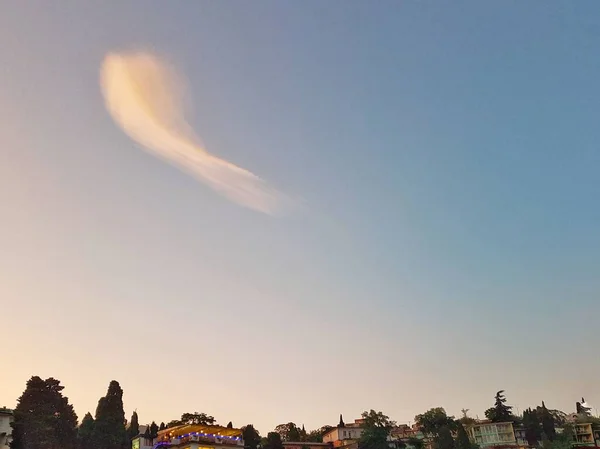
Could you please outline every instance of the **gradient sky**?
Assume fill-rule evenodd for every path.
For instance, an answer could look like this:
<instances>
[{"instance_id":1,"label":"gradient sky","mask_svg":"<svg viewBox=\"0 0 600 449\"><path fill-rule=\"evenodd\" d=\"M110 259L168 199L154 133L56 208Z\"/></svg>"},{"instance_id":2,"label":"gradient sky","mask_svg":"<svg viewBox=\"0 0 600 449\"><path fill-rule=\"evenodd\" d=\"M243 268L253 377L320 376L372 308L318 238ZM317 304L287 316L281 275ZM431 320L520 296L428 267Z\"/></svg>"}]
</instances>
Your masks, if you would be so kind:
<instances>
[{"instance_id":1,"label":"gradient sky","mask_svg":"<svg viewBox=\"0 0 600 449\"><path fill-rule=\"evenodd\" d=\"M542 402L571 412L581 395L593 406L599 404L598 315L600 311L600 125L600 1L276 1L100 2L28 0L0 2L0 296L2 302L3 362L0 405L14 406L30 375L60 378L79 416L93 410L112 378L121 382L127 415L137 408L141 422L167 421L192 410L212 414L221 422L254 423L264 434L280 422L294 421L311 429L374 408L403 423L432 406L442 406L457 416L462 407L481 417L500 388L519 409ZM190 80L191 122L210 152L254 172L287 194L302 199L306 207L281 219L237 206L175 168L141 150L114 123L105 109L99 85L99 67L108 51L150 49L168 59Z\"/></svg>"}]
</instances>

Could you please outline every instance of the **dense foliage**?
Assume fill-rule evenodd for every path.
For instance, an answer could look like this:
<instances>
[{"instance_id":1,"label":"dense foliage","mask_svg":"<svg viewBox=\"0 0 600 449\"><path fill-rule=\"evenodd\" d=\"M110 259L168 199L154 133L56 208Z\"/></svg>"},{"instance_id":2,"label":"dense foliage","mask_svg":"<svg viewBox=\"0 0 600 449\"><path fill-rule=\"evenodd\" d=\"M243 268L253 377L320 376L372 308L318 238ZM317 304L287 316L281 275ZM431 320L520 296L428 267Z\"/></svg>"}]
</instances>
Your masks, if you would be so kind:
<instances>
[{"instance_id":1,"label":"dense foliage","mask_svg":"<svg viewBox=\"0 0 600 449\"><path fill-rule=\"evenodd\" d=\"M14 420L11 424L12 428L12 436L11 449L54 449L59 447L63 449L77 449L77 417L72 406L62 394L64 387L60 385L60 381L53 378L44 380L37 376L33 376L26 384L26 389L18 400L14 413Z\"/></svg>"}]
</instances>

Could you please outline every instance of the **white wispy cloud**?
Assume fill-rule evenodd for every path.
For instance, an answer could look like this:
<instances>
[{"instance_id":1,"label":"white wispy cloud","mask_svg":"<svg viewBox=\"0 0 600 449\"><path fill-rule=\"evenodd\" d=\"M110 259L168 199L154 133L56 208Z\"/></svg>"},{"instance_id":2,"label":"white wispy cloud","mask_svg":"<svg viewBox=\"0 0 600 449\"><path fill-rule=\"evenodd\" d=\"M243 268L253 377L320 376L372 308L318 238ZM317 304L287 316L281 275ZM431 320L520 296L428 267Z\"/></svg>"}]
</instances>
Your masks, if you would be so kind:
<instances>
[{"instance_id":1,"label":"white wispy cloud","mask_svg":"<svg viewBox=\"0 0 600 449\"><path fill-rule=\"evenodd\" d=\"M144 52L134 53L108 53L102 63L100 80L106 106L112 117L128 136L156 155L177 166L237 204L271 215L279 214L287 202L284 196L253 173L208 153L185 119L183 104L185 91L182 79L165 63L153 54Z\"/></svg>"}]
</instances>

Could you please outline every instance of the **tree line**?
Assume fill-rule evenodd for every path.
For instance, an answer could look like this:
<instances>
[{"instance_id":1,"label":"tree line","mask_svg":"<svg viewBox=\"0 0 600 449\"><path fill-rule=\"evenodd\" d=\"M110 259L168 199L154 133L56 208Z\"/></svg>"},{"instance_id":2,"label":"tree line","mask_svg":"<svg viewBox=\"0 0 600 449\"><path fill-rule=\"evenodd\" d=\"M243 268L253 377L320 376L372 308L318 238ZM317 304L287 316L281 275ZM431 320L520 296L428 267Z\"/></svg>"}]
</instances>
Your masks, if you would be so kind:
<instances>
[{"instance_id":1,"label":"tree line","mask_svg":"<svg viewBox=\"0 0 600 449\"><path fill-rule=\"evenodd\" d=\"M485 411L486 418L493 422L509 422L524 428L527 441L530 446L545 449L570 449L573 441L573 428L567 421L567 414L559 410L548 409L544 402L534 408L527 408L521 416L514 415L512 406L508 405L503 389L496 393L493 406ZM466 429L477 421L467 415L468 410L464 409L462 417L457 419L447 414L443 407L437 407L415 416L415 422L426 440L431 443L432 449L477 449L478 445L470 441ZM398 449L423 449L425 440L412 437L404 440L389 441L390 433L398 425L382 412L371 410L362 413L362 433L358 443L359 449L390 449L391 445ZM300 442L322 441L322 436L334 427L324 426L308 433L293 422L279 425L262 440L261 448L274 449L283 449L283 442L295 441ZM593 417L589 410L579 404L577 421L591 423L600 428L600 419ZM558 426L563 430L560 434L555 431ZM345 426L341 416L339 427ZM250 449L257 449L256 445Z\"/></svg>"},{"instance_id":2,"label":"tree line","mask_svg":"<svg viewBox=\"0 0 600 449\"><path fill-rule=\"evenodd\" d=\"M25 390L18 400L14 413L11 449L124 449L130 449L132 439L139 435L140 427L137 412L133 412L128 427L123 406L123 391L117 381L110 381L106 395L100 398L94 416L88 412L79 425L77 416L67 397L62 394L63 387L58 379L50 378L44 380L34 375L27 383ZM548 409L544 403L534 408L527 408L521 416L514 415L501 389L496 395L494 405L485 411L485 416L493 422L510 422L523 426L529 446L545 449L569 449L573 440L573 429L566 421L566 414L558 410ZM463 410L463 416L458 419L448 415L443 407L437 407L415 417L415 422L433 449L478 449L469 439L466 428L476 420L467 416L468 410ZM241 428L246 449L283 449L283 442L322 442L323 436L335 427L326 425L314 430L308 431L292 422L279 425L264 438L253 425L249 424ZM370 410L362 413L362 432L359 442L359 449L390 449L389 435L397 424L381 412ZM154 421L145 428L144 438L154 439L160 430L170 427L189 424L216 425L215 417L203 413L183 413L180 419L157 425ZM423 449L424 441L416 438L394 442L395 449ZM578 420L600 426L600 419L591 416L590 411L578 403ZM338 427L345 427L341 414ZM556 432L556 427L564 428L561 434ZM226 426L232 428L233 424L229 422Z\"/></svg>"},{"instance_id":3,"label":"tree line","mask_svg":"<svg viewBox=\"0 0 600 449\"><path fill-rule=\"evenodd\" d=\"M13 416L11 449L54 449L58 447L62 449L130 449L132 439L141 434L138 413L134 411L129 422L125 418L123 403L123 391L118 382L114 380L110 382L106 395L100 398L94 416L88 412L78 426L78 418L73 407L62 393L64 388L56 378L43 379L34 375L27 381L25 390L18 400ZM167 425L163 422L158 425L154 422L146 426L143 436L148 439L155 439L160 430L182 424L199 424L212 425L216 424L215 417L203 413L183 413L180 419L171 421ZM226 427L234 427L230 421Z\"/></svg>"}]
</instances>

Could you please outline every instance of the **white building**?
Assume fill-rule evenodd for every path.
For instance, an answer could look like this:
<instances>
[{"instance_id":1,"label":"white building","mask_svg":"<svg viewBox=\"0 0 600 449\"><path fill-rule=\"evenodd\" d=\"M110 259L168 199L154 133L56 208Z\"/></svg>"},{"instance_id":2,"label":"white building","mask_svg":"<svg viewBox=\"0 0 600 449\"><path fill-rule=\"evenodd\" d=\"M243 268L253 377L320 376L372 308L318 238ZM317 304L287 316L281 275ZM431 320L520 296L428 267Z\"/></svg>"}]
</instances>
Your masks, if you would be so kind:
<instances>
[{"instance_id":1,"label":"white building","mask_svg":"<svg viewBox=\"0 0 600 449\"><path fill-rule=\"evenodd\" d=\"M9 445L12 440L12 429L10 425L13 419L13 411L4 407L0 408L0 449L9 449Z\"/></svg>"},{"instance_id":2,"label":"white building","mask_svg":"<svg viewBox=\"0 0 600 449\"><path fill-rule=\"evenodd\" d=\"M358 419L353 422L355 423L346 424L344 423L341 415L340 416L340 422L337 427L333 428L323 435L322 443L329 443L336 447L340 447L345 446L355 440L359 439L363 431L362 426L364 422L364 419Z\"/></svg>"}]
</instances>

